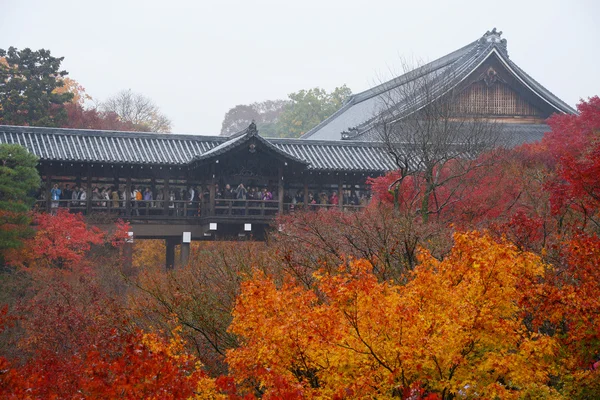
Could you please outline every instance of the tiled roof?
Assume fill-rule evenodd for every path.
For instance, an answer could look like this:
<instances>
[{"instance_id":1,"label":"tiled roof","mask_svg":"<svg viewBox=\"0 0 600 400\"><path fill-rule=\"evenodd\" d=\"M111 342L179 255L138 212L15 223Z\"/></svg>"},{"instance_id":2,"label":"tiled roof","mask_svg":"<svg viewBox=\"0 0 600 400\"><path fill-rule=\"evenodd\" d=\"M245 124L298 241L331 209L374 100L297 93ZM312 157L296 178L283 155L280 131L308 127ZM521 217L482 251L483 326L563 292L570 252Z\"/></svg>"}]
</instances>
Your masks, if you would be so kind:
<instances>
[{"instance_id":1,"label":"tiled roof","mask_svg":"<svg viewBox=\"0 0 600 400\"><path fill-rule=\"evenodd\" d=\"M351 96L338 111L302 136L303 139L341 140L343 132L353 131L348 137L360 140L367 140L359 135L369 129L386 102L393 101L393 97L403 91L398 89L421 77L429 77L438 87L430 90L449 90L457 85L493 54L497 55L515 75L521 81L558 112L567 113L577 113L574 109L565 103L533 79L508 58L505 39L500 39L500 33L494 29L470 44L443 57L416 69L361 93ZM397 116L401 117L413 109L402 109L402 104L398 104ZM411 104L411 107L420 107L425 104Z\"/></svg>"},{"instance_id":2,"label":"tiled roof","mask_svg":"<svg viewBox=\"0 0 600 400\"><path fill-rule=\"evenodd\" d=\"M291 153L285 151L272 144L269 140L264 138L259 135L254 121L248 128L231 136L227 137L226 141L207 151L194 157L194 159L199 161L214 158L246 143L253 139L254 139L254 143L259 143L267 150L291 161L307 165L307 161L300 157Z\"/></svg>"},{"instance_id":3,"label":"tiled roof","mask_svg":"<svg viewBox=\"0 0 600 400\"><path fill-rule=\"evenodd\" d=\"M218 155L226 151L238 141L244 140L244 134L231 137L104 131L34 127L0 126L0 143L16 143L21 145L44 161L52 161L154 165L186 165L204 155ZM260 137L273 151L307 164L307 169L323 171L381 172L396 169L393 161L378 143L300 140L296 139L267 139Z\"/></svg>"},{"instance_id":4,"label":"tiled roof","mask_svg":"<svg viewBox=\"0 0 600 400\"><path fill-rule=\"evenodd\" d=\"M499 124L496 129L498 130L499 134L498 143L505 147L510 148L518 146L527 143L532 143L540 141L543 137L545 133L550 131L550 127L545 124L529 124L508 123L504 124ZM367 143L380 141L381 138L375 129L371 129L365 131L360 134L360 141Z\"/></svg>"}]
</instances>

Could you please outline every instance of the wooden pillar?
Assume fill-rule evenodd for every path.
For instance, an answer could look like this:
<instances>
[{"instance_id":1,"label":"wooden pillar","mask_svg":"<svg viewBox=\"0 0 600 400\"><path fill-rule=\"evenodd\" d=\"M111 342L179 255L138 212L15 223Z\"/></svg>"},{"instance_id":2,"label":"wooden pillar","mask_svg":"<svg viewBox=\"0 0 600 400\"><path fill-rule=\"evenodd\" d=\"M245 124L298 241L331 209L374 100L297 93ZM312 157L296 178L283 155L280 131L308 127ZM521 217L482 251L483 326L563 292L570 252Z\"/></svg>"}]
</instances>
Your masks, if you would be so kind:
<instances>
[{"instance_id":1,"label":"wooden pillar","mask_svg":"<svg viewBox=\"0 0 600 400\"><path fill-rule=\"evenodd\" d=\"M91 168L89 165L87 170L86 195L86 214L90 216L92 209L92 183Z\"/></svg>"},{"instance_id":2,"label":"wooden pillar","mask_svg":"<svg viewBox=\"0 0 600 400\"><path fill-rule=\"evenodd\" d=\"M343 210L343 194L344 196L343 190L343 186L344 182L342 177L341 174L338 180L338 207Z\"/></svg>"},{"instance_id":3,"label":"wooden pillar","mask_svg":"<svg viewBox=\"0 0 600 400\"><path fill-rule=\"evenodd\" d=\"M209 208L209 215L215 215L215 200L216 194L215 183L214 174L213 174L209 184L210 185L209 190L209 203L210 201Z\"/></svg>"},{"instance_id":4,"label":"wooden pillar","mask_svg":"<svg viewBox=\"0 0 600 400\"><path fill-rule=\"evenodd\" d=\"M176 238L167 238L166 240L165 238L166 246L166 269L169 270L173 269L175 265L175 246L177 245L178 239Z\"/></svg>"},{"instance_id":5,"label":"wooden pillar","mask_svg":"<svg viewBox=\"0 0 600 400\"><path fill-rule=\"evenodd\" d=\"M180 263L181 267L183 267L187 266L189 259L190 254L191 238L191 232L183 232L181 244L180 259Z\"/></svg>"},{"instance_id":6,"label":"wooden pillar","mask_svg":"<svg viewBox=\"0 0 600 400\"><path fill-rule=\"evenodd\" d=\"M164 198L163 205L163 215L168 217L169 213L170 185L169 181L169 177L164 178L163 196L163 200Z\"/></svg>"},{"instance_id":7,"label":"wooden pillar","mask_svg":"<svg viewBox=\"0 0 600 400\"><path fill-rule=\"evenodd\" d=\"M181 246L180 259L181 257L181 267L186 267L189 261L190 249L190 243L182 243Z\"/></svg>"},{"instance_id":8,"label":"wooden pillar","mask_svg":"<svg viewBox=\"0 0 600 400\"><path fill-rule=\"evenodd\" d=\"M305 210L308 210L309 200L308 180L308 178L306 175L304 178L304 206Z\"/></svg>"},{"instance_id":9,"label":"wooden pillar","mask_svg":"<svg viewBox=\"0 0 600 400\"><path fill-rule=\"evenodd\" d=\"M133 253L134 239L133 232L128 232L128 236L125 241L122 247L122 272L127 276L132 276L136 273L133 268Z\"/></svg>"},{"instance_id":10,"label":"wooden pillar","mask_svg":"<svg viewBox=\"0 0 600 400\"><path fill-rule=\"evenodd\" d=\"M125 202L126 216L129 217L131 216L131 177L129 174L126 179L125 192Z\"/></svg>"},{"instance_id":11,"label":"wooden pillar","mask_svg":"<svg viewBox=\"0 0 600 400\"><path fill-rule=\"evenodd\" d=\"M284 207L284 186L283 167L279 167L278 180L278 203L279 213L283 215Z\"/></svg>"},{"instance_id":12,"label":"wooden pillar","mask_svg":"<svg viewBox=\"0 0 600 400\"><path fill-rule=\"evenodd\" d=\"M46 192L45 197L46 195L46 202L45 207L47 213L51 212L51 196L52 180L52 176L48 173L46 173L46 189L45 187Z\"/></svg>"}]
</instances>

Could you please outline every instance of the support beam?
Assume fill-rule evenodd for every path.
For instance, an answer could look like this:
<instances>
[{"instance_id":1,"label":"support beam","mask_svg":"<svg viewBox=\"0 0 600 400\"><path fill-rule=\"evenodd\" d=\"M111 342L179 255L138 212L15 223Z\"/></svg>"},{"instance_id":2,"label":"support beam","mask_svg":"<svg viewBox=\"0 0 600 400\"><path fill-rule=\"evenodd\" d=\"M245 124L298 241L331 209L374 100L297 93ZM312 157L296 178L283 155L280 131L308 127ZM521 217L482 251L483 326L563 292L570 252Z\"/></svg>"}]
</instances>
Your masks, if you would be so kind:
<instances>
[{"instance_id":1,"label":"support beam","mask_svg":"<svg viewBox=\"0 0 600 400\"><path fill-rule=\"evenodd\" d=\"M48 173L46 173L46 195L45 193L46 198L46 202L45 206L46 208L46 212L50 213L51 211L51 198L52 180L52 176Z\"/></svg>"},{"instance_id":2,"label":"support beam","mask_svg":"<svg viewBox=\"0 0 600 400\"><path fill-rule=\"evenodd\" d=\"M166 268L167 270L171 270L174 268L175 264L175 247L178 243L179 240L176 238L167 238L166 240L165 238L166 246Z\"/></svg>"},{"instance_id":3,"label":"support beam","mask_svg":"<svg viewBox=\"0 0 600 400\"><path fill-rule=\"evenodd\" d=\"M90 215L92 210L92 181L91 168L89 165L87 169L86 192L86 215Z\"/></svg>"},{"instance_id":4,"label":"support beam","mask_svg":"<svg viewBox=\"0 0 600 400\"><path fill-rule=\"evenodd\" d=\"M308 183L308 179L305 175L304 180L304 209L307 210L308 210L309 202L309 194Z\"/></svg>"},{"instance_id":5,"label":"support beam","mask_svg":"<svg viewBox=\"0 0 600 400\"><path fill-rule=\"evenodd\" d=\"M189 261L190 251L190 243L182 243L181 245L180 260L181 267L186 267Z\"/></svg>"},{"instance_id":6,"label":"support beam","mask_svg":"<svg viewBox=\"0 0 600 400\"><path fill-rule=\"evenodd\" d=\"M189 259L190 254L191 238L191 232L183 232L181 246L180 259L180 263L181 267L183 267L187 266Z\"/></svg>"},{"instance_id":7,"label":"support beam","mask_svg":"<svg viewBox=\"0 0 600 400\"><path fill-rule=\"evenodd\" d=\"M126 216L129 217L131 216L131 177L129 174L126 179L125 192L125 202Z\"/></svg>"},{"instance_id":8,"label":"support beam","mask_svg":"<svg viewBox=\"0 0 600 400\"><path fill-rule=\"evenodd\" d=\"M344 194L343 189L344 182L341 174L338 180L338 207L341 209L343 209L343 198Z\"/></svg>"},{"instance_id":9,"label":"support beam","mask_svg":"<svg viewBox=\"0 0 600 400\"><path fill-rule=\"evenodd\" d=\"M122 248L122 271L125 276L133 276L135 272L133 268L133 253L134 239L133 232L128 232L128 236Z\"/></svg>"},{"instance_id":10,"label":"support beam","mask_svg":"<svg viewBox=\"0 0 600 400\"><path fill-rule=\"evenodd\" d=\"M163 212L164 216L168 216L169 214L169 206L170 192L170 188L169 177L164 178L163 197Z\"/></svg>"},{"instance_id":11,"label":"support beam","mask_svg":"<svg viewBox=\"0 0 600 400\"><path fill-rule=\"evenodd\" d=\"M279 214L283 214L284 208L284 182L283 171L283 167L279 166L278 177L279 175L278 184L278 202Z\"/></svg>"},{"instance_id":12,"label":"support beam","mask_svg":"<svg viewBox=\"0 0 600 400\"><path fill-rule=\"evenodd\" d=\"M209 208L209 215L213 216L214 214L215 216L215 202L216 192L214 176L213 174L213 178L211 178L209 185L209 203L210 201Z\"/></svg>"}]
</instances>

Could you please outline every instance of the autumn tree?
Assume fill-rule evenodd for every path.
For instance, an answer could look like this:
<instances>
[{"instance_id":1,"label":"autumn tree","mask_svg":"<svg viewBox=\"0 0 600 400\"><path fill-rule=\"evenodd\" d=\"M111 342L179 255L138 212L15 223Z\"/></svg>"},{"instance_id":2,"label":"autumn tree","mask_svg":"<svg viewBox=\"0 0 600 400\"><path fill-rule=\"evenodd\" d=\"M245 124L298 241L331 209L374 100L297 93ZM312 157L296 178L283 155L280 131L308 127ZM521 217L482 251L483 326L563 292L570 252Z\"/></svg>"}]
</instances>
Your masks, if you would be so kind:
<instances>
[{"instance_id":1,"label":"autumn tree","mask_svg":"<svg viewBox=\"0 0 600 400\"><path fill-rule=\"evenodd\" d=\"M161 334L138 331L133 333L121 332L114 329L102 343L95 341L89 342L79 351L66 356L58 356L50 352L41 354L22 365L12 364L0 357L2 372L0 376L0 396L5 399L42 398L113 398L210 399L226 399L219 393L214 381L206 376L196 358L186 352L183 342L175 329L171 338Z\"/></svg>"},{"instance_id":2,"label":"autumn tree","mask_svg":"<svg viewBox=\"0 0 600 400\"><path fill-rule=\"evenodd\" d=\"M140 93L136 93L130 90L123 90L108 99L101 104L101 111L116 114L121 122L132 124L136 131L142 131L166 133L170 132L171 128L171 122L169 118L161 112L159 108L154 101Z\"/></svg>"},{"instance_id":3,"label":"autumn tree","mask_svg":"<svg viewBox=\"0 0 600 400\"><path fill-rule=\"evenodd\" d=\"M116 113L103 111L95 106L86 107L73 103L65 104L65 109L67 112L67 121L61 126L65 128L82 129L128 131L135 131L140 129L139 127L130 122L122 121Z\"/></svg>"},{"instance_id":4,"label":"autumn tree","mask_svg":"<svg viewBox=\"0 0 600 400\"><path fill-rule=\"evenodd\" d=\"M466 191L462 179L469 171L485 166L477 156L497 146L500 142L502 132L501 125L482 116L466 114L456 105L460 90L452 85L455 73L431 69L426 65L415 70L404 63L404 70L410 79L383 92L378 98L379 104L372 126L373 135L384 143L385 149L394 159L399 171L399 178L389 186L397 196L400 191L410 192L410 196L403 196L406 203L403 207L417 210L426 222L432 214L437 216L453 202L457 193ZM484 161L490 162L494 159L490 157Z\"/></svg>"},{"instance_id":5,"label":"autumn tree","mask_svg":"<svg viewBox=\"0 0 600 400\"><path fill-rule=\"evenodd\" d=\"M93 100L91 96L87 93L85 88L80 83L73 79L68 77L61 78L63 84L55 89L54 88L54 93L59 94L69 93L72 94L72 98L69 102L82 106L84 106L87 101Z\"/></svg>"},{"instance_id":6,"label":"autumn tree","mask_svg":"<svg viewBox=\"0 0 600 400\"><path fill-rule=\"evenodd\" d=\"M247 128L250 123L255 122L261 135L271 137L278 136L277 127L278 118L284 110L288 103L286 100L266 100L268 101L257 102L247 105L238 105L228 111L225 115L220 134L222 136L228 136Z\"/></svg>"},{"instance_id":7,"label":"autumn tree","mask_svg":"<svg viewBox=\"0 0 600 400\"><path fill-rule=\"evenodd\" d=\"M578 106L579 115L555 115L549 119L548 123L552 129L544 138L539 147L548 154L556 168L556 175L554 180L548 183L547 188L552 194L552 205L555 213L562 214L575 212L579 216L578 221L585 227L589 227L600 234L600 185L597 180L600 169L600 97L596 96L586 101L582 101Z\"/></svg>"},{"instance_id":8,"label":"autumn tree","mask_svg":"<svg viewBox=\"0 0 600 400\"><path fill-rule=\"evenodd\" d=\"M64 78L68 73L64 70L59 70L64 57L57 58L52 56L50 51L42 49L34 51L28 48L21 50L11 47L7 50L0 49L0 57L6 61L0 64L0 124L56 127L62 125L68 116L63 106L73 98L73 93L56 91L65 85Z\"/></svg>"},{"instance_id":9,"label":"autumn tree","mask_svg":"<svg viewBox=\"0 0 600 400\"><path fill-rule=\"evenodd\" d=\"M548 385L554 372L553 357L556 353L556 340L549 335L529 330L521 323L525 312L522 300L539 289L545 266L536 255L519 251L509 243L498 243L486 235L468 233L455 235L455 244L450 254L441 262L424 251L412 280L405 285L379 281L372 271L372 264L362 259L341 266L336 274L322 272L314 275L318 282L314 290L306 289L291 278L280 285L263 273L256 273L254 279L242 284L242 291L237 301L231 331L240 337L241 347L228 351L228 362L238 382L256 382L266 398L281 398L283 394L292 398L395 398L410 398L412 391L438 396L431 398L481 397L488 398L559 397L557 390Z\"/></svg>"},{"instance_id":10,"label":"autumn tree","mask_svg":"<svg viewBox=\"0 0 600 400\"><path fill-rule=\"evenodd\" d=\"M140 269L139 276L132 283L138 290L131 294L131 308L138 317L138 323L150 327L160 327L167 330L172 329L174 324L182 327L181 336L187 340L190 346L210 374L216 376L223 374L228 370L224 362L226 350L237 346L237 341L234 335L226 331L232 319L231 313L242 282L251 272L254 265L266 271L275 271L277 263L263 243L213 243L209 242L193 243L192 255L187 267L164 272L164 263L157 268L156 261L151 255L156 253L147 247L152 241L148 241L141 247L146 249L147 254L134 254L134 262Z\"/></svg>"},{"instance_id":11,"label":"autumn tree","mask_svg":"<svg viewBox=\"0 0 600 400\"><path fill-rule=\"evenodd\" d=\"M315 88L307 90L302 90L288 95L289 101L284 110L279 117L277 129L279 133L278 137L298 137L307 132L331 115L341 107L343 103L352 93L350 89L344 85L328 93L325 89Z\"/></svg>"},{"instance_id":12,"label":"autumn tree","mask_svg":"<svg viewBox=\"0 0 600 400\"><path fill-rule=\"evenodd\" d=\"M394 280L398 282L406 282L417 263L418 248L424 246L438 256L447 253L451 244L451 230L443 224L430 223L426 224L412 218L406 218L393 210L391 203L379 203L375 199L371 205L360 212L344 212L335 209L329 210L297 212L293 214L280 216L277 222L281 228L269 234L269 248L279 256L281 267L307 287L311 287L314 283L313 273L324 268L332 274L341 263L346 263L353 259L363 258L372 263L374 274L381 280Z\"/></svg>"},{"instance_id":13,"label":"autumn tree","mask_svg":"<svg viewBox=\"0 0 600 400\"><path fill-rule=\"evenodd\" d=\"M36 168L37 164L37 157L18 144L0 144L0 261L0 265L4 265L4 258L6 250L18 248L24 239L31 236L33 232L29 229L30 219L29 213L35 201L33 194L40 184L40 178Z\"/></svg>"}]
</instances>

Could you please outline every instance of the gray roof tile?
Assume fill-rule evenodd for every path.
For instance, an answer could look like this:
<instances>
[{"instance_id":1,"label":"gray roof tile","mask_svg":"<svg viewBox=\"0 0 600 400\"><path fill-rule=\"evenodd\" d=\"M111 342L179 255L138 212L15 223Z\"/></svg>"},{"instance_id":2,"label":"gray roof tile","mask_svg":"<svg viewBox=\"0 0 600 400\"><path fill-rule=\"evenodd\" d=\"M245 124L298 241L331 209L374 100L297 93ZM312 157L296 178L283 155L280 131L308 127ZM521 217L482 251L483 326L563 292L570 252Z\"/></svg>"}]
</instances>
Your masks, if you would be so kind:
<instances>
[{"instance_id":1,"label":"gray roof tile","mask_svg":"<svg viewBox=\"0 0 600 400\"><path fill-rule=\"evenodd\" d=\"M208 158L227 151L238 143L247 140L247 136L240 135L232 137L104 131L32 127L0 126L0 143L18 143L43 160L123 164L186 165L195 160ZM306 164L306 169L320 171L384 172L395 168L393 161L385 152L380 143L325 141L266 138L255 136L273 151L285 157Z\"/></svg>"},{"instance_id":2,"label":"gray roof tile","mask_svg":"<svg viewBox=\"0 0 600 400\"><path fill-rule=\"evenodd\" d=\"M439 80L438 90L447 90L457 85L491 55L495 54L513 70L514 74L558 112L567 113L577 113L574 109L565 103L533 79L508 58L506 47L506 41L500 39L501 32L488 32L481 38L449 54L423 66L363 92L351 96L338 111L302 136L302 139L331 140L342 140L342 132L348 132L351 128L354 132L351 138L357 140L370 140L360 136L362 132L368 131L385 104L383 100L397 93L399 88L420 77L431 76L434 81ZM403 108L400 103L397 112L398 118L412 110ZM422 104L415 107L425 106L425 97ZM488 40L493 37L498 40Z\"/></svg>"}]
</instances>

